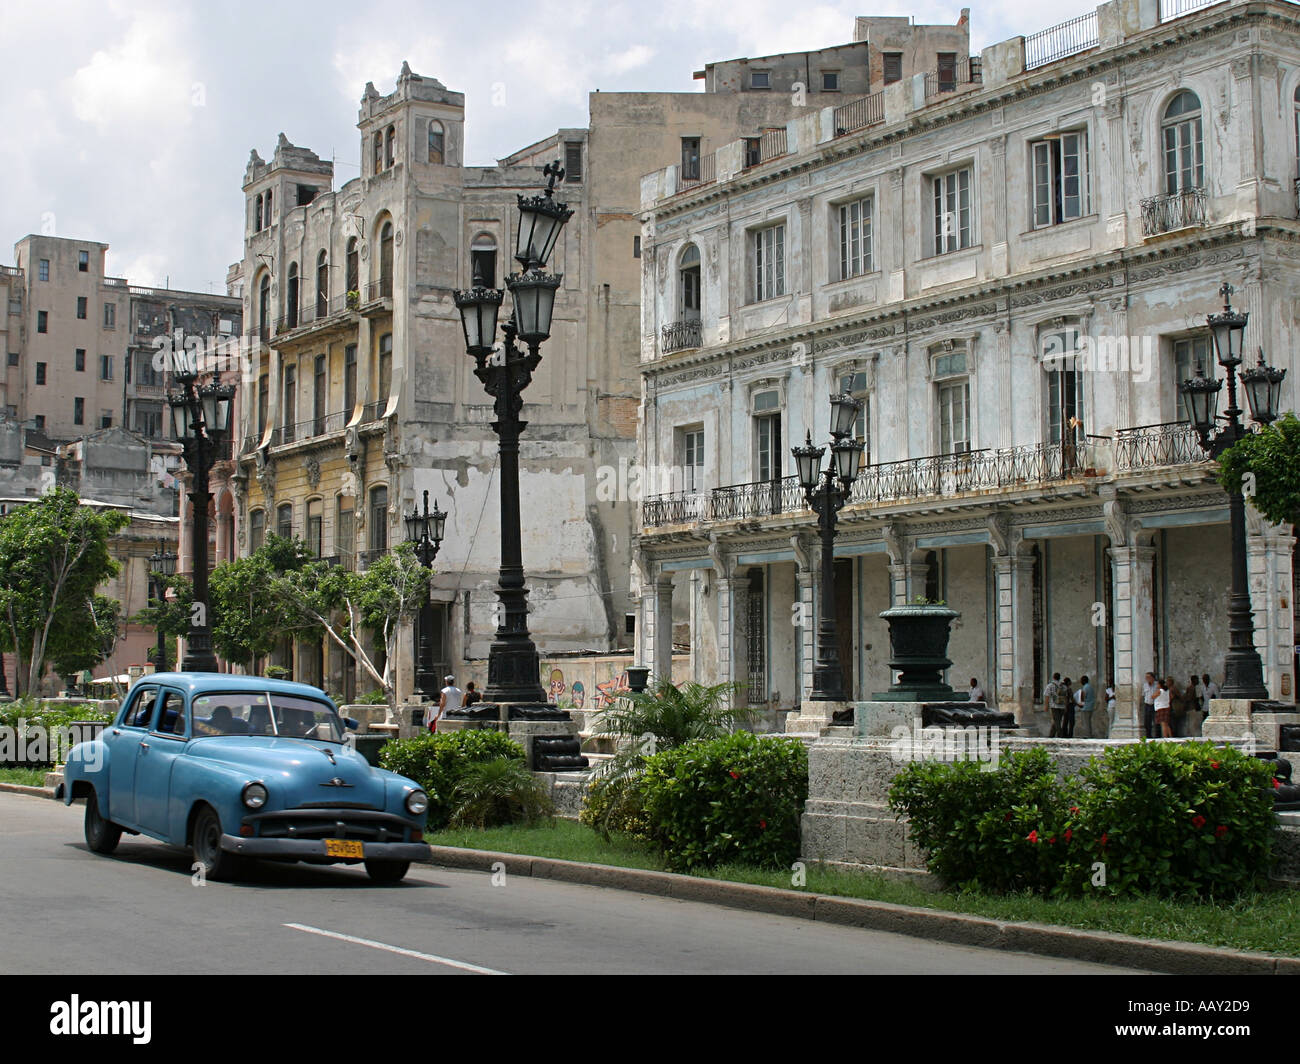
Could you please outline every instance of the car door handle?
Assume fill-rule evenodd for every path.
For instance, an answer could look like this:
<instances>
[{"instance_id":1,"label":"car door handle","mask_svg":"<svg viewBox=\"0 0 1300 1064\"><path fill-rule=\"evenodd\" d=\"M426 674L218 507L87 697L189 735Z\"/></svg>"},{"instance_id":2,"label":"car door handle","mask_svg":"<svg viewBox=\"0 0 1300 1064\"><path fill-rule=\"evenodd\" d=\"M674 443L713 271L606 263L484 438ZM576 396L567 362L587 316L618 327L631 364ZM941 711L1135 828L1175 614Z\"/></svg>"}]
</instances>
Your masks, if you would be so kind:
<instances>
[{"instance_id":1,"label":"car door handle","mask_svg":"<svg viewBox=\"0 0 1300 1064\"><path fill-rule=\"evenodd\" d=\"M115 728L112 733L116 736L120 736L121 732L120 730Z\"/></svg>"},{"instance_id":2,"label":"car door handle","mask_svg":"<svg viewBox=\"0 0 1300 1064\"><path fill-rule=\"evenodd\" d=\"M149 744L142 741L139 745L141 750L144 752L147 752L149 748Z\"/></svg>"}]
</instances>

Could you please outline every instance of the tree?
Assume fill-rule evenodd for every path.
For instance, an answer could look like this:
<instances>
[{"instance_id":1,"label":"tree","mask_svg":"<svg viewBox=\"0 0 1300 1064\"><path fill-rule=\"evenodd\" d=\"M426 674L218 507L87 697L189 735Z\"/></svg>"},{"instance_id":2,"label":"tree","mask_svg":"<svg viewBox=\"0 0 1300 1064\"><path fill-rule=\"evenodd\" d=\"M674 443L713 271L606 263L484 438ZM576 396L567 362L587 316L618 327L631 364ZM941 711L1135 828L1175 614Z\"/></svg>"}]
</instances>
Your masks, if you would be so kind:
<instances>
[{"instance_id":1,"label":"tree","mask_svg":"<svg viewBox=\"0 0 1300 1064\"><path fill-rule=\"evenodd\" d=\"M1290 412L1257 433L1251 433L1223 452L1219 460L1219 481L1227 491L1243 491L1257 511L1272 523L1300 526L1300 420L1294 412Z\"/></svg>"},{"instance_id":2,"label":"tree","mask_svg":"<svg viewBox=\"0 0 1300 1064\"><path fill-rule=\"evenodd\" d=\"M74 677L85 670L91 670L111 655L120 635L121 602L95 593L85 604L85 611L64 611L63 619L52 628L48 644L47 657L57 675L64 677ZM88 632L87 619L91 624Z\"/></svg>"},{"instance_id":3,"label":"tree","mask_svg":"<svg viewBox=\"0 0 1300 1064\"><path fill-rule=\"evenodd\" d=\"M397 658L397 643L405 622L409 622L426 598L433 573L420 563L411 544L403 543L371 563L365 571L357 572L317 562L284 572L272 582L272 596L286 610L286 628L326 635L382 687L390 706L395 702L394 662ZM383 669L379 669L366 646L368 634L385 650Z\"/></svg>"},{"instance_id":4,"label":"tree","mask_svg":"<svg viewBox=\"0 0 1300 1064\"><path fill-rule=\"evenodd\" d=\"M252 669L258 659L270 653L284 637L291 635L307 638L313 633L299 630L300 616L276 592L276 584L286 573L300 569L311 561L310 551L301 541L270 535L261 548L246 557L220 564L213 569L209 582L210 622L214 649L225 660ZM187 614L181 635L189 631L189 619Z\"/></svg>"},{"instance_id":5,"label":"tree","mask_svg":"<svg viewBox=\"0 0 1300 1064\"><path fill-rule=\"evenodd\" d=\"M166 578L164 582L164 598L160 600L151 598L148 605L130 619L135 623L155 629L160 640L174 644L175 640L188 635L190 628L191 607L193 602L193 583L187 575L178 573ZM166 597L169 590L172 597Z\"/></svg>"},{"instance_id":6,"label":"tree","mask_svg":"<svg viewBox=\"0 0 1300 1064\"><path fill-rule=\"evenodd\" d=\"M130 522L126 514L115 510L99 510L82 505L74 491L60 488L0 518L0 620L5 648L13 651L17 660L15 683L18 693L34 693L40 683L49 653L56 648L64 660L96 654L102 647L104 632L94 619L97 587L119 571L109 551L109 539Z\"/></svg>"}]
</instances>

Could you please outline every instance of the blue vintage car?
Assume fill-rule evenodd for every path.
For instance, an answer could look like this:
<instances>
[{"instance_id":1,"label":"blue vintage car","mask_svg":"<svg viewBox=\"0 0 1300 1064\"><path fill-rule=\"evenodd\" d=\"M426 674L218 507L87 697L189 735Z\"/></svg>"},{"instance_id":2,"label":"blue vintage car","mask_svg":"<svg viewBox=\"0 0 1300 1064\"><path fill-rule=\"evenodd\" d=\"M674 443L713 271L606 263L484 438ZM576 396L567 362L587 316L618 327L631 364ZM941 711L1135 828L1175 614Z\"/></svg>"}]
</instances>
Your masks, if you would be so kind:
<instances>
[{"instance_id":1,"label":"blue vintage car","mask_svg":"<svg viewBox=\"0 0 1300 1064\"><path fill-rule=\"evenodd\" d=\"M430 852L423 839L429 799L414 781L373 766L345 741L345 728L357 726L340 718L334 705L321 690L304 684L228 674L166 673L148 676L132 686L116 719L95 739L70 750L60 795L66 804L85 799L85 841L95 853L112 853L124 831L190 848L211 879L231 878L246 857L318 863L363 863L373 881L392 884L402 879L412 860L428 859Z\"/></svg>"}]
</instances>

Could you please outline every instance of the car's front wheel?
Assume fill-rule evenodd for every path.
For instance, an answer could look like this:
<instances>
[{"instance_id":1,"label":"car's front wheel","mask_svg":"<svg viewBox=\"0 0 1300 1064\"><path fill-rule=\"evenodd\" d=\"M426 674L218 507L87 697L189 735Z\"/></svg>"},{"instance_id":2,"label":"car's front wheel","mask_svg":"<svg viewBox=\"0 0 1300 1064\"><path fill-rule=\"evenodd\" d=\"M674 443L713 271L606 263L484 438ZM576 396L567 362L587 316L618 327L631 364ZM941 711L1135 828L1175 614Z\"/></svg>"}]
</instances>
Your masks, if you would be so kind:
<instances>
[{"instance_id":1,"label":"car's front wheel","mask_svg":"<svg viewBox=\"0 0 1300 1064\"><path fill-rule=\"evenodd\" d=\"M215 811L208 805L199 810L194 823L192 835L192 850L194 861L204 866L206 877L215 881L234 878L239 869L240 858L236 855L221 849L222 832L219 819Z\"/></svg>"},{"instance_id":2,"label":"car's front wheel","mask_svg":"<svg viewBox=\"0 0 1300 1064\"><path fill-rule=\"evenodd\" d=\"M118 825L106 819L102 814L99 807L96 792L92 790L86 800L84 825L85 837L88 847L94 852L102 854L111 854L116 848L120 840L123 829Z\"/></svg>"},{"instance_id":3,"label":"car's front wheel","mask_svg":"<svg viewBox=\"0 0 1300 1064\"><path fill-rule=\"evenodd\" d=\"M364 864L369 877L377 884L388 885L400 882L408 872L410 865L410 861L382 860L366 860Z\"/></svg>"}]
</instances>

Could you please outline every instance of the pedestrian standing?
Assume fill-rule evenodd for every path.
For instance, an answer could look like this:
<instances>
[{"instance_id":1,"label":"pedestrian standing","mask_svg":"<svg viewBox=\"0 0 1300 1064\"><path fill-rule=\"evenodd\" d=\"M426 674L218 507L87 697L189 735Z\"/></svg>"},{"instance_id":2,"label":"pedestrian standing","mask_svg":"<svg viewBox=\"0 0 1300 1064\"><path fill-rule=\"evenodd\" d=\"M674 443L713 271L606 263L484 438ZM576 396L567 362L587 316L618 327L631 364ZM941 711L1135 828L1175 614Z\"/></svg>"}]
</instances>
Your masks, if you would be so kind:
<instances>
[{"instance_id":1,"label":"pedestrian standing","mask_svg":"<svg viewBox=\"0 0 1300 1064\"><path fill-rule=\"evenodd\" d=\"M1160 729L1162 738L1172 738L1172 732L1170 719L1171 711L1171 693L1168 679L1161 679L1156 681L1156 689L1154 697L1154 704L1155 724Z\"/></svg>"},{"instance_id":2,"label":"pedestrian standing","mask_svg":"<svg viewBox=\"0 0 1300 1064\"><path fill-rule=\"evenodd\" d=\"M1043 701L1044 709L1050 717L1051 725L1049 737L1060 737L1062 732L1064 703L1062 698L1061 677L1060 673L1056 672L1043 690Z\"/></svg>"},{"instance_id":3,"label":"pedestrian standing","mask_svg":"<svg viewBox=\"0 0 1300 1064\"><path fill-rule=\"evenodd\" d=\"M455 677L447 674L444 678L445 687L441 690L437 711L430 723L430 732L436 732L438 722L449 712L460 709L463 703L463 692L455 684Z\"/></svg>"},{"instance_id":4,"label":"pedestrian standing","mask_svg":"<svg viewBox=\"0 0 1300 1064\"><path fill-rule=\"evenodd\" d=\"M1202 676L1203 689L1202 698L1204 716L1202 722L1210 717L1211 709L1211 701L1220 697L1219 686L1212 681L1209 674L1205 672Z\"/></svg>"},{"instance_id":5,"label":"pedestrian standing","mask_svg":"<svg viewBox=\"0 0 1300 1064\"><path fill-rule=\"evenodd\" d=\"M970 681L969 701L974 702L987 702L987 697L986 693L976 678L972 677Z\"/></svg>"},{"instance_id":6,"label":"pedestrian standing","mask_svg":"<svg viewBox=\"0 0 1300 1064\"><path fill-rule=\"evenodd\" d=\"M1096 707L1095 689L1091 684L1088 676L1084 675L1081 679L1081 685L1076 694L1076 701L1081 738L1096 738L1093 713Z\"/></svg>"},{"instance_id":7,"label":"pedestrian standing","mask_svg":"<svg viewBox=\"0 0 1300 1064\"><path fill-rule=\"evenodd\" d=\"M468 707L482 701L482 695L476 688L475 681L469 681L466 686L462 703L464 707Z\"/></svg>"},{"instance_id":8,"label":"pedestrian standing","mask_svg":"<svg viewBox=\"0 0 1300 1064\"><path fill-rule=\"evenodd\" d=\"M1074 738L1076 707L1072 682L1069 677L1065 677L1062 683L1064 703L1062 738Z\"/></svg>"},{"instance_id":9,"label":"pedestrian standing","mask_svg":"<svg viewBox=\"0 0 1300 1064\"><path fill-rule=\"evenodd\" d=\"M1114 730L1117 713L1117 697L1116 692L1115 681L1112 677L1108 682L1105 692L1107 714L1108 718L1108 723L1107 738Z\"/></svg>"},{"instance_id":10,"label":"pedestrian standing","mask_svg":"<svg viewBox=\"0 0 1300 1064\"><path fill-rule=\"evenodd\" d=\"M1145 675L1142 691L1143 695L1143 718L1142 723L1144 736L1148 739L1155 738L1155 716L1154 705L1157 683L1154 671L1148 671Z\"/></svg>"}]
</instances>

